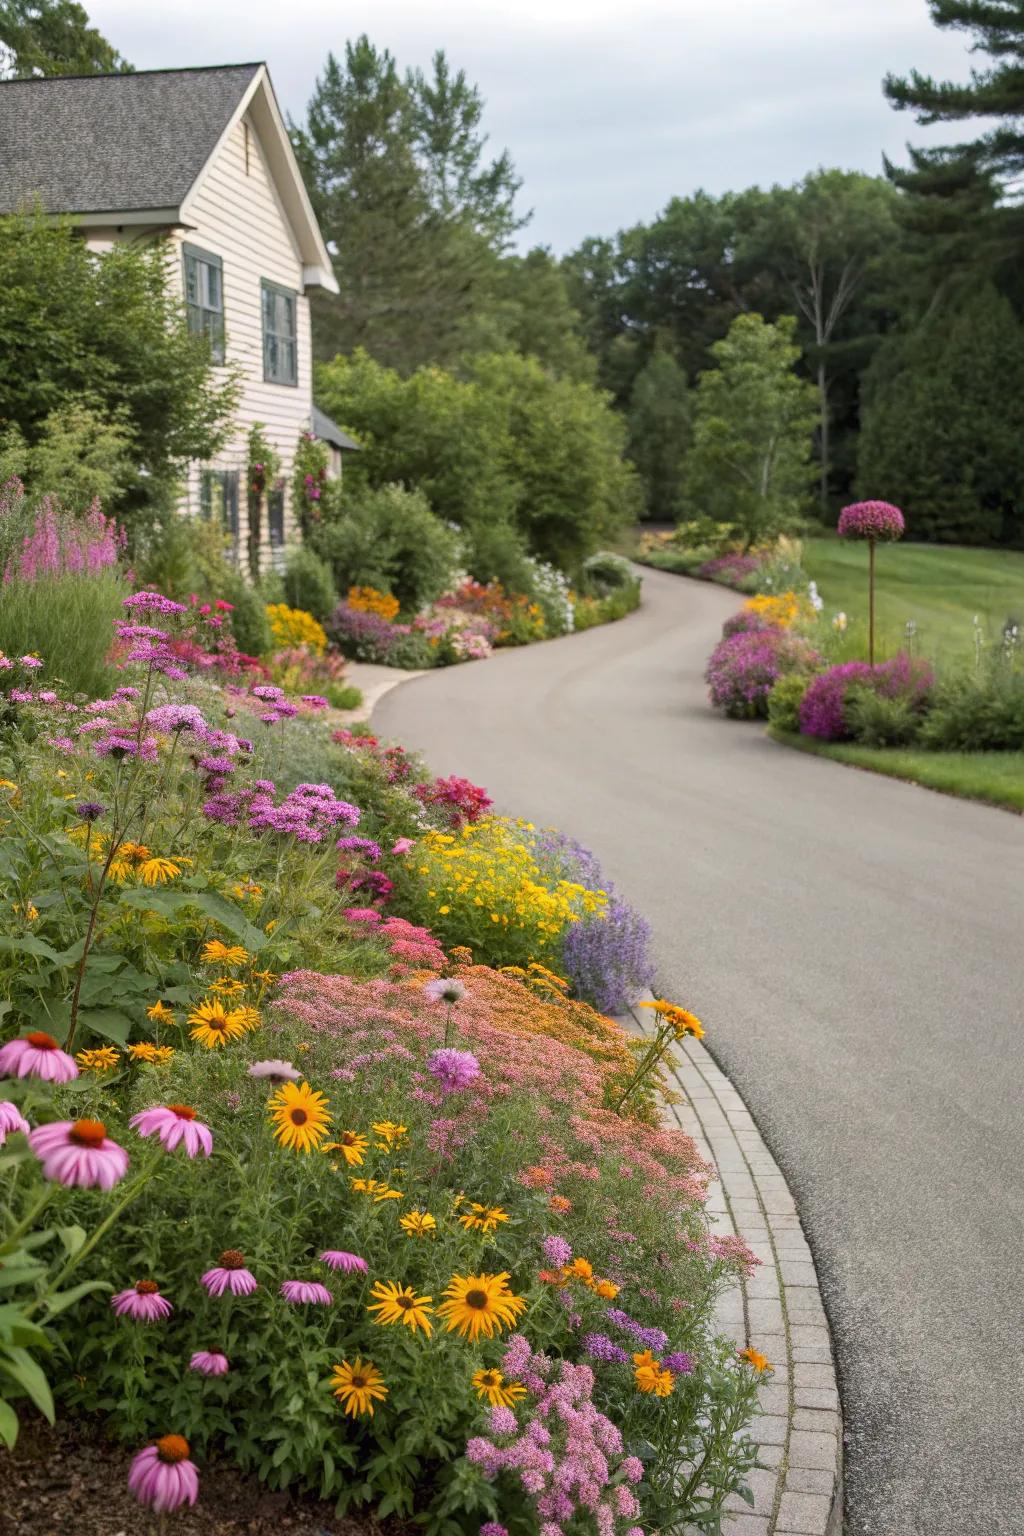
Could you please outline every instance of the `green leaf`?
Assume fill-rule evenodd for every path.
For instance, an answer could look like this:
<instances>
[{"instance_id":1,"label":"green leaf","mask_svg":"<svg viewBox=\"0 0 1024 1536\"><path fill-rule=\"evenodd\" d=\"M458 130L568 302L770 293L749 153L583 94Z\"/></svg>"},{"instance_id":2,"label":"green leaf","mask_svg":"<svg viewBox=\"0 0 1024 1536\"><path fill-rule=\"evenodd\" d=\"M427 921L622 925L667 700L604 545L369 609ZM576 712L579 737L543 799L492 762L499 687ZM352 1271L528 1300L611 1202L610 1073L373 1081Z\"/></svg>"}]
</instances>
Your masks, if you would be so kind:
<instances>
[{"instance_id":1,"label":"green leaf","mask_svg":"<svg viewBox=\"0 0 1024 1536\"><path fill-rule=\"evenodd\" d=\"M76 1224L66 1227L61 1227L57 1229L61 1241L70 1257L74 1257L79 1251L84 1243L87 1235L84 1229Z\"/></svg>"},{"instance_id":2,"label":"green leaf","mask_svg":"<svg viewBox=\"0 0 1024 1536\"><path fill-rule=\"evenodd\" d=\"M133 1022L116 1008L83 1008L79 1014L79 1022L95 1034L121 1045L126 1044Z\"/></svg>"},{"instance_id":3,"label":"green leaf","mask_svg":"<svg viewBox=\"0 0 1024 1536\"><path fill-rule=\"evenodd\" d=\"M5 936L0 937L0 951L40 956L59 964L60 956L48 943L30 935L21 937Z\"/></svg>"},{"instance_id":4,"label":"green leaf","mask_svg":"<svg viewBox=\"0 0 1024 1536\"><path fill-rule=\"evenodd\" d=\"M22 1387L35 1405L52 1426L55 1422L55 1412L51 1390L42 1369L25 1349L7 1345L0 1355L0 1368Z\"/></svg>"},{"instance_id":5,"label":"green leaf","mask_svg":"<svg viewBox=\"0 0 1024 1536\"><path fill-rule=\"evenodd\" d=\"M250 922L239 909L225 899L215 894L184 891L167 891L159 892L136 889L126 889L121 892L121 904L145 911L152 911L167 917L174 917L184 908L194 908L222 926L227 932L244 944L250 953L258 953L269 941L269 936Z\"/></svg>"},{"instance_id":6,"label":"green leaf","mask_svg":"<svg viewBox=\"0 0 1024 1536\"><path fill-rule=\"evenodd\" d=\"M13 1408L7 1401L0 1399L0 1438L9 1450L13 1449L18 1435L19 1423L17 1415Z\"/></svg>"},{"instance_id":7,"label":"green leaf","mask_svg":"<svg viewBox=\"0 0 1024 1536\"><path fill-rule=\"evenodd\" d=\"M56 1293L47 1299L47 1321L58 1315L86 1295L98 1291L112 1291L112 1285L103 1281L88 1281L61 1292Z\"/></svg>"}]
</instances>

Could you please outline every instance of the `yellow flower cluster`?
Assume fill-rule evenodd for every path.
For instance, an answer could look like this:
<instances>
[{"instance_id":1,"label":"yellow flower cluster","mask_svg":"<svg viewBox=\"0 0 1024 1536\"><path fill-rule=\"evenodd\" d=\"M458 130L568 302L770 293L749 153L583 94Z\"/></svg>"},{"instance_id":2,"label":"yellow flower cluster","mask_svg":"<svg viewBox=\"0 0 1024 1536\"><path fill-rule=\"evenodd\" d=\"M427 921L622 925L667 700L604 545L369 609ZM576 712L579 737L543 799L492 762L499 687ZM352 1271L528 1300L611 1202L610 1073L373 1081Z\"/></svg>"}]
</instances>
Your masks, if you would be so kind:
<instances>
[{"instance_id":1,"label":"yellow flower cluster","mask_svg":"<svg viewBox=\"0 0 1024 1536\"><path fill-rule=\"evenodd\" d=\"M354 586L349 589L347 601L350 607L358 611L372 613L390 621L397 617L400 607L398 600L390 594L384 593L370 586Z\"/></svg>"},{"instance_id":2,"label":"yellow flower cluster","mask_svg":"<svg viewBox=\"0 0 1024 1536\"><path fill-rule=\"evenodd\" d=\"M744 609L756 615L775 627L786 629L813 616L813 612L806 600L792 590L777 594L758 594L748 599L744 604Z\"/></svg>"},{"instance_id":3,"label":"yellow flower cluster","mask_svg":"<svg viewBox=\"0 0 1024 1536\"><path fill-rule=\"evenodd\" d=\"M568 880L556 879L543 869L534 849L539 837L531 823L500 817L487 817L464 826L457 834L430 831L417 846L422 859L417 870L425 880L427 897L435 915L430 924L441 937L465 939L486 950L491 957L512 961L529 958L553 944L568 925L590 915L605 916L608 903L606 894Z\"/></svg>"},{"instance_id":4,"label":"yellow flower cluster","mask_svg":"<svg viewBox=\"0 0 1024 1536\"><path fill-rule=\"evenodd\" d=\"M308 611L291 608L285 603L267 605L266 613L275 642L282 647L303 647L321 656L327 647L327 635L319 623Z\"/></svg>"}]
</instances>

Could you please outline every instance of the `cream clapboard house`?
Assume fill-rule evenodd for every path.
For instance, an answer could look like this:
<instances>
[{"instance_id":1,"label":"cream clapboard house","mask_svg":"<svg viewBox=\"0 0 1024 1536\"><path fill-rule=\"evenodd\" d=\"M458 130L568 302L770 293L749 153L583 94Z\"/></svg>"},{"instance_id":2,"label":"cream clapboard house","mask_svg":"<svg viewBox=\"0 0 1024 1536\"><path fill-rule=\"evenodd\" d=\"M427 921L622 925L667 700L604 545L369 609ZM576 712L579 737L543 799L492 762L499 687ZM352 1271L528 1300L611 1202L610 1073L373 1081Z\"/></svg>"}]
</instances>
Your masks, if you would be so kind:
<instances>
[{"instance_id":1,"label":"cream clapboard house","mask_svg":"<svg viewBox=\"0 0 1024 1536\"><path fill-rule=\"evenodd\" d=\"M264 563L272 563L293 529L289 481L299 434L310 430L328 443L333 471L340 474L342 452L358 446L313 406L309 290L338 291L331 262L310 203L264 63L233 66L13 81L0 83L0 213L39 202L46 212L69 217L92 249L100 252L118 242L167 240L168 282L182 295L190 326L209 335L216 362L240 371L241 389L229 438L213 461L189 466L183 511L223 521L241 554L247 541L247 436L259 421L282 461L281 484L269 489L261 524Z\"/></svg>"}]
</instances>

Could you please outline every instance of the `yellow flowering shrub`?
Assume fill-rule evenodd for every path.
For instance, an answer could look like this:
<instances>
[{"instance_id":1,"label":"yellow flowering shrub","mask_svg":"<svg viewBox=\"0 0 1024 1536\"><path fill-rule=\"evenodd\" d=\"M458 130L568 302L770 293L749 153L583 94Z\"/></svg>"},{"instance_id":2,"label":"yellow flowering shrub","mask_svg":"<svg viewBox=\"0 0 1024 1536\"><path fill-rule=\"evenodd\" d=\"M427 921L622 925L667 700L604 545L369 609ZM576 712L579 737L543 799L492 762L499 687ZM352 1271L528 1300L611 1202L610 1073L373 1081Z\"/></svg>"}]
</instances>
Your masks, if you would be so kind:
<instances>
[{"instance_id":1,"label":"yellow flowering shrub","mask_svg":"<svg viewBox=\"0 0 1024 1536\"><path fill-rule=\"evenodd\" d=\"M358 611L373 613L389 621L395 619L399 612L400 605L397 599L390 594L381 592L371 586L354 586L349 589L347 601L350 607Z\"/></svg>"},{"instance_id":2,"label":"yellow flowering shrub","mask_svg":"<svg viewBox=\"0 0 1024 1536\"><path fill-rule=\"evenodd\" d=\"M775 627L787 629L813 616L813 612L806 600L792 590L776 594L758 594L748 599L744 604L744 610L753 613Z\"/></svg>"},{"instance_id":3,"label":"yellow flowering shrub","mask_svg":"<svg viewBox=\"0 0 1024 1536\"><path fill-rule=\"evenodd\" d=\"M327 647L326 632L310 612L291 608L285 603L267 605L266 611L272 634L277 645L281 647L304 647L321 656Z\"/></svg>"},{"instance_id":4,"label":"yellow flowering shrub","mask_svg":"<svg viewBox=\"0 0 1024 1536\"><path fill-rule=\"evenodd\" d=\"M552 949L567 926L590 915L605 916L608 905L607 894L552 874L550 862L537 856L542 835L527 821L491 816L478 820L453 833L430 831L419 841L417 871L425 897L423 917L442 944L466 944L493 964L528 965L530 961Z\"/></svg>"}]
</instances>

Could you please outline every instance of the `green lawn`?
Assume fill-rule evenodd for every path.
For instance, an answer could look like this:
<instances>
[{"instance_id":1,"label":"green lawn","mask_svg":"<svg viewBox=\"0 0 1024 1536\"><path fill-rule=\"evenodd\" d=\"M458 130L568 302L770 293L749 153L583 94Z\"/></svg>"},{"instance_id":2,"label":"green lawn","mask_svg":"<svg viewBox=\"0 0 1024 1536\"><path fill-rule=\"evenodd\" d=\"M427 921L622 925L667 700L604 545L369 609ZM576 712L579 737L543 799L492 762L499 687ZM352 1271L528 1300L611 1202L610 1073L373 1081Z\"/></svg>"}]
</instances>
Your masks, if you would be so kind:
<instances>
[{"instance_id":1,"label":"green lawn","mask_svg":"<svg viewBox=\"0 0 1024 1536\"><path fill-rule=\"evenodd\" d=\"M871 748L850 743L824 743L808 737L773 731L772 735L783 744L857 767L893 776L960 797L976 799L1024 813L1024 752L932 752L924 750Z\"/></svg>"},{"instance_id":2,"label":"green lawn","mask_svg":"<svg viewBox=\"0 0 1024 1536\"><path fill-rule=\"evenodd\" d=\"M876 547L876 652L885 657L905 646L907 620L916 623L915 650L940 662L974 656L974 615L978 614L987 641L995 638L1010 615L1024 626L1024 553L1010 551L905 543ZM867 548L863 543L816 536L805 541L803 563L810 577L816 580L828 617L841 610L849 616L848 654L866 653L867 591Z\"/></svg>"}]
</instances>

